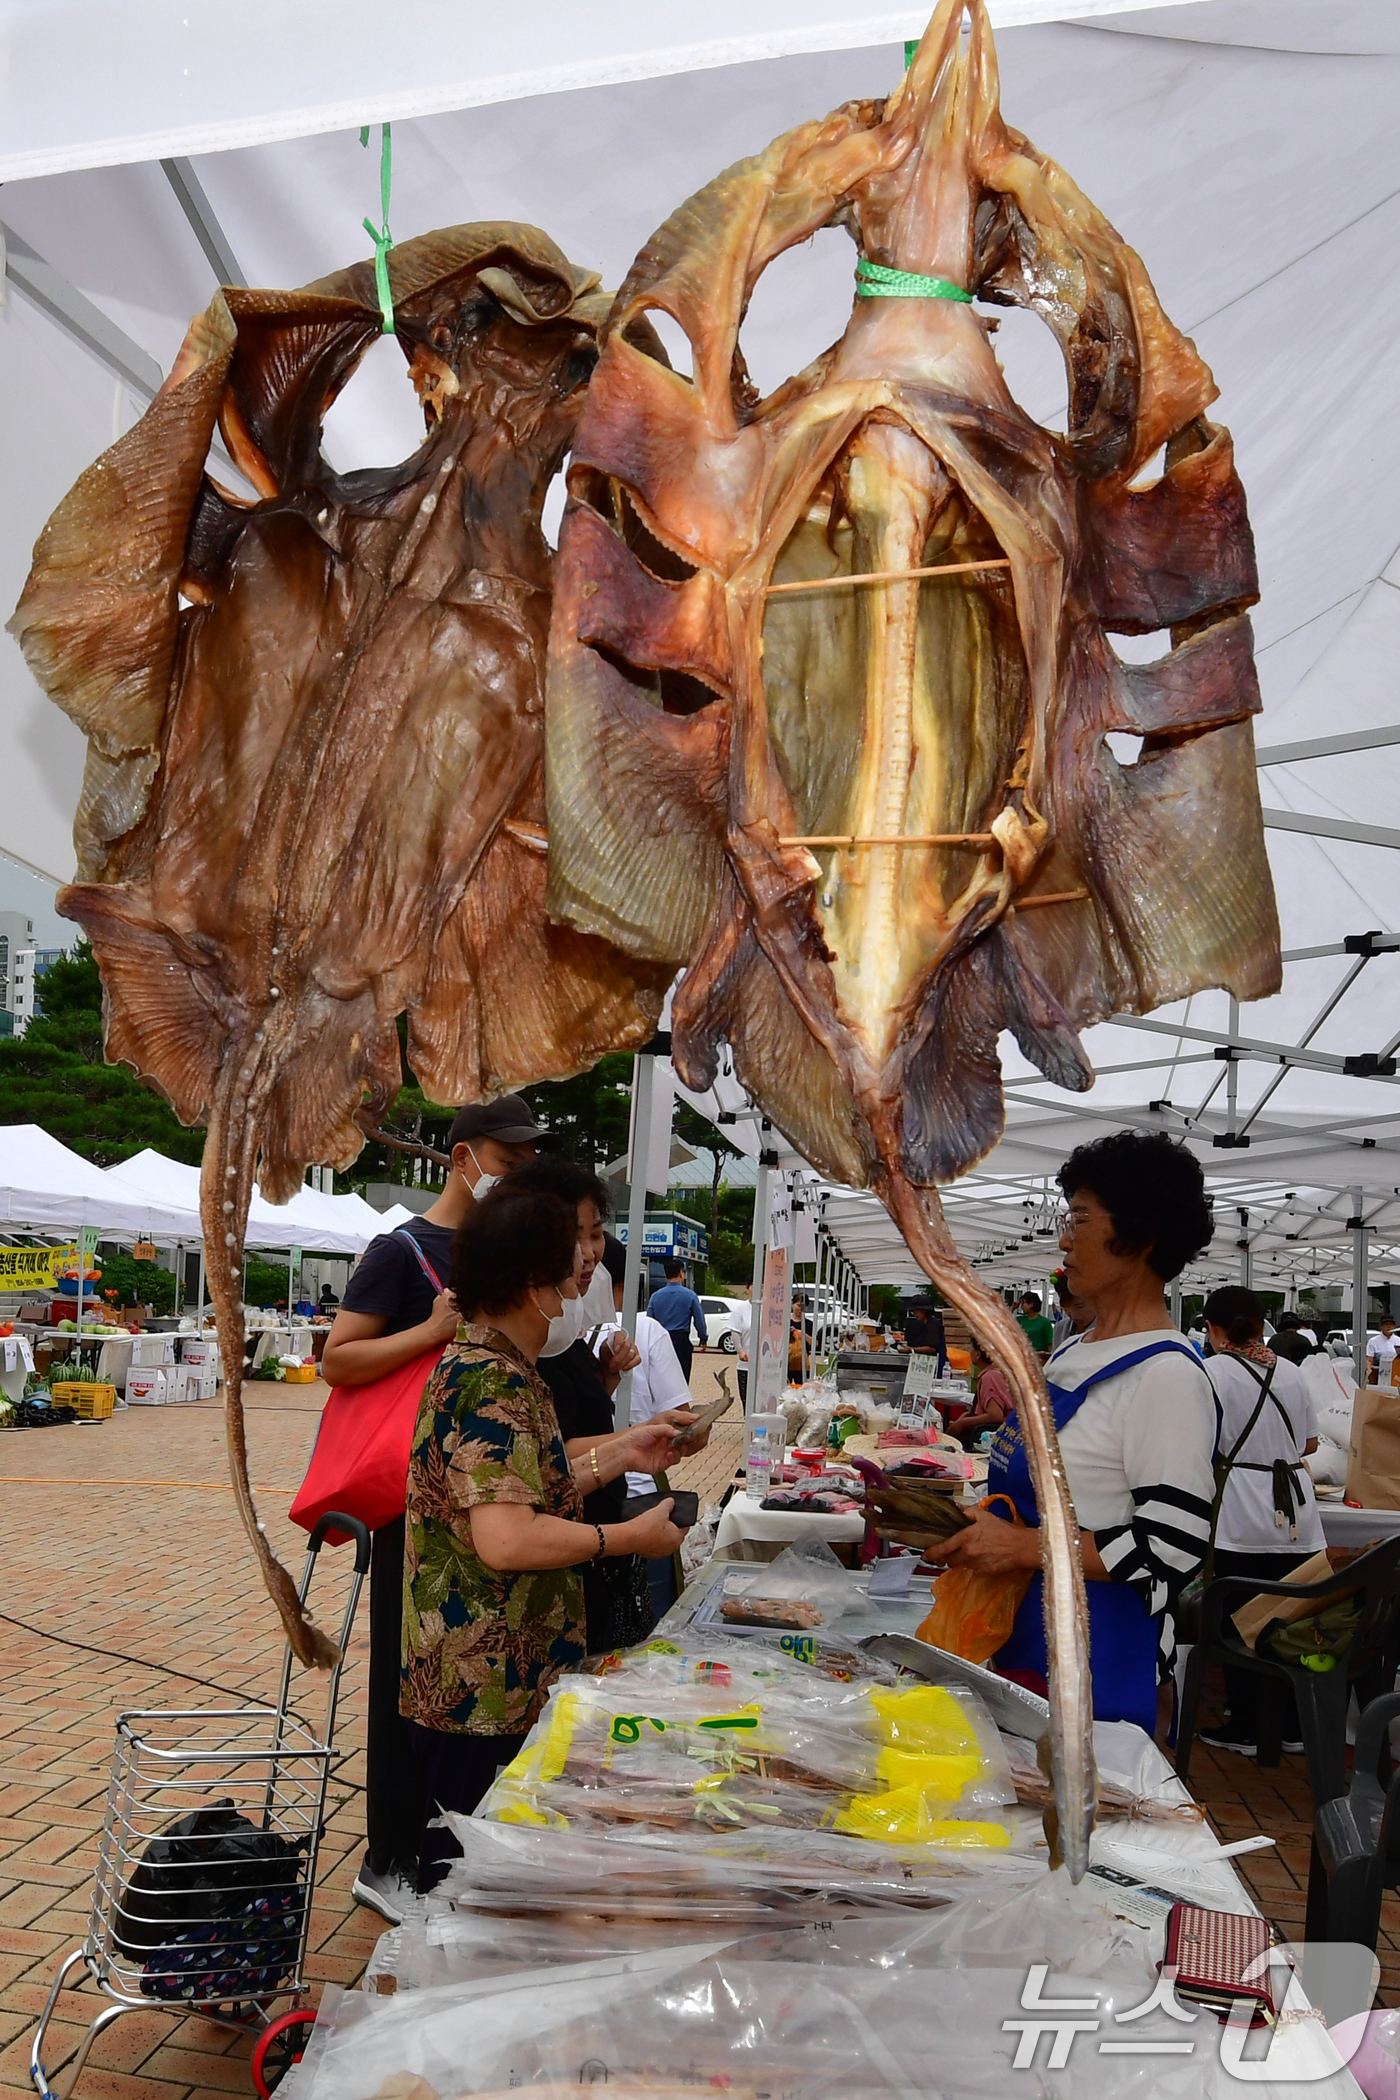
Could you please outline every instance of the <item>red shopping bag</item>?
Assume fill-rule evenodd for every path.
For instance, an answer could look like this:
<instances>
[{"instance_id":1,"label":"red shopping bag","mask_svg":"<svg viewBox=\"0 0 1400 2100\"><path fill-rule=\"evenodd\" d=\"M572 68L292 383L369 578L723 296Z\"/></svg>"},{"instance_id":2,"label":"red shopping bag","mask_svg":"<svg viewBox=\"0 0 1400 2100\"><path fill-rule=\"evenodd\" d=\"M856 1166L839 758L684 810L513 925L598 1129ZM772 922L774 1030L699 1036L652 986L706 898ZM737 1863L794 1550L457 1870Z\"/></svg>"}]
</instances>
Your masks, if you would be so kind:
<instances>
[{"instance_id":1,"label":"red shopping bag","mask_svg":"<svg viewBox=\"0 0 1400 2100\"><path fill-rule=\"evenodd\" d=\"M363 1386L335 1388L325 1406L307 1472L289 1513L293 1521L310 1531L325 1512L338 1511L358 1518L372 1532L404 1514L409 1453L422 1394L444 1351L445 1345L421 1354L391 1374ZM348 1533L328 1532L328 1544L345 1543Z\"/></svg>"}]
</instances>

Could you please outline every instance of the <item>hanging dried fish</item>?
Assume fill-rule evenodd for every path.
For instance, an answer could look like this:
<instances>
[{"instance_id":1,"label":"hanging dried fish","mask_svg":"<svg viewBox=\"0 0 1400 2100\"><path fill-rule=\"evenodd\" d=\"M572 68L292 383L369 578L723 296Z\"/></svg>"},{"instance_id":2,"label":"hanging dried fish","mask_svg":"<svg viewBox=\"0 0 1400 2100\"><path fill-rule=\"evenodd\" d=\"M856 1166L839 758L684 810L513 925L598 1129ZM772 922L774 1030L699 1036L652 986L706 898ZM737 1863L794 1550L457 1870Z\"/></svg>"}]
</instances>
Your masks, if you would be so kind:
<instances>
[{"instance_id":1,"label":"hanging dried fish","mask_svg":"<svg viewBox=\"0 0 1400 2100\"><path fill-rule=\"evenodd\" d=\"M727 1038L739 1077L798 1149L837 1181L876 1189L927 1273L962 1311L1014 1383L1041 1511L1060 1828L1074 1878L1084 1870L1093 1805L1087 1627L1075 1524L1041 1375L1015 1322L957 1253L933 1188L985 1155L1002 1130L1001 1029L1054 1083L1079 1090L1093 1079L1077 1031L1118 1009L1140 1012L1212 985L1255 999L1278 988L1278 934L1257 800L1250 719L1259 704L1245 609L1257 594L1252 544L1227 434L1204 419L1216 391L1206 366L1161 311L1141 262L1066 175L1000 118L994 50L982 0L943 0L902 84L887 102L854 103L786 135L694 196L643 247L619 295L575 444L551 643L547 764L551 913L636 955L687 966L673 1009L674 1059L688 1085L709 1085ZM739 336L753 285L778 254L835 223L860 247L855 308L839 343L765 399L749 383ZM1037 311L1061 341L1069 376L1068 434L1045 431L1012 398L972 297ZM694 376L668 369L627 337L647 311L665 311L690 339ZM1172 645L1152 664L1123 663L1108 637L1169 629ZM1104 739L1115 730L1143 737L1138 763L1121 766Z\"/></svg>"},{"instance_id":2,"label":"hanging dried fish","mask_svg":"<svg viewBox=\"0 0 1400 2100\"><path fill-rule=\"evenodd\" d=\"M396 1017L407 1011L410 1065L431 1097L452 1104L580 1069L652 1032L669 970L623 958L595 937L550 926L543 911L543 673L553 562L539 525L546 490L569 444L609 301L537 228L483 223L407 241L388 256L398 336L428 424L424 446L400 467L336 475L320 452L323 415L382 328L371 262L294 292L224 290L192 325L169 381L140 423L84 474L44 530L13 628L39 681L89 735L89 757L76 828L80 878L58 902L90 935L104 977L107 1054L154 1082L184 1122L209 1126L201 1191L208 1274L222 1342L231 1464L243 1518L300 1660L328 1665L335 1650L304 1618L258 1523L248 1485L241 1398L241 1258L253 1173L273 1202L288 1200L312 1160L348 1165L403 1081ZM215 426L258 500L232 496L205 469Z\"/></svg>"}]
</instances>

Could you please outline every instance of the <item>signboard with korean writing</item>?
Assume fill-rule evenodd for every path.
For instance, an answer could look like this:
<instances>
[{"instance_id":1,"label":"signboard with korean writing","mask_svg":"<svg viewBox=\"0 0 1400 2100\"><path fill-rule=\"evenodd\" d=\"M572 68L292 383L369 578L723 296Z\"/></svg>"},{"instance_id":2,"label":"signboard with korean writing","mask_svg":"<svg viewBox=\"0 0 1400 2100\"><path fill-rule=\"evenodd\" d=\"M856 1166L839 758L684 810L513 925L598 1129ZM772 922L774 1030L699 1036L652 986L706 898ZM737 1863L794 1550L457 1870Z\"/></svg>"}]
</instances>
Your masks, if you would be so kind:
<instances>
[{"instance_id":1,"label":"signboard with korean writing","mask_svg":"<svg viewBox=\"0 0 1400 2100\"><path fill-rule=\"evenodd\" d=\"M154 1242L139 1240L134 1243L132 1252L134 1260L153 1262L157 1259L157 1248Z\"/></svg>"},{"instance_id":2,"label":"signboard with korean writing","mask_svg":"<svg viewBox=\"0 0 1400 2100\"><path fill-rule=\"evenodd\" d=\"M786 1386L790 1327L789 1280L789 1258L786 1248L770 1248L766 1256L758 1327L757 1366L751 1412L769 1413L774 1410Z\"/></svg>"},{"instance_id":3,"label":"signboard with korean writing","mask_svg":"<svg viewBox=\"0 0 1400 2100\"><path fill-rule=\"evenodd\" d=\"M78 1250L76 1245L45 1248L0 1247L0 1292L13 1292L31 1289L53 1289L63 1271L76 1264Z\"/></svg>"}]
</instances>

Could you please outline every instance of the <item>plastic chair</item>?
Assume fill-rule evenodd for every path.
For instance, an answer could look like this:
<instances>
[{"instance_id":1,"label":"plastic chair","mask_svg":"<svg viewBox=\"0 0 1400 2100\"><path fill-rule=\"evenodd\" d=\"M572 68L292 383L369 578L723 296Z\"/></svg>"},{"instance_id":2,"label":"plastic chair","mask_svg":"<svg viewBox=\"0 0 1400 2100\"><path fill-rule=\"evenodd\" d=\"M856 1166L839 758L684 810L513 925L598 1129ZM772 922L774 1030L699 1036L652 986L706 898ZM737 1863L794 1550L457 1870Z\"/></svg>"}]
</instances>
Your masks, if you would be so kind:
<instances>
[{"instance_id":1,"label":"plastic chair","mask_svg":"<svg viewBox=\"0 0 1400 2100\"><path fill-rule=\"evenodd\" d=\"M1400 1770L1390 1776L1388 1726L1400 1713L1400 1692L1389 1692L1371 1701L1363 1710L1357 1732L1351 1789L1344 1795L1317 1806L1312 1843L1305 1927L1306 1941L1354 1942L1376 1950L1382 1899L1386 1885L1400 1884Z\"/></svg>"},{"instance_id":2,"label":"plastic chair","mask_svg":"<svg viewBox=\"0 0 1400 2100\"><path fill-rule=\"evenodd\" d=\"M1258 1762L1265 1769L1281 1762L1285 1686L1294 1689L1315 1809L1343 1795L1346 1789L1346 1713L1353 1688L1361 1705L1393 1689L1400 1656L1400 1538L1383 1541L1329 1577L1309 1586L1266 1581L1253 1576L1227 1576L1210 1583L1202 1601L1200 1633L1187 1663L1180 1718L1177 1771L1184 1780L1188 1775L1202 1674L1207 1663L1229 1664L1260 1676ZM1291 1665L1250 1649L1232 1628L1231 1615L1260 1593L1308 1601L1316 1610L1355 1594L1361 1599L1362 1621L1347 1651L1328 1673Z\"/></svg>"}]
</instances>

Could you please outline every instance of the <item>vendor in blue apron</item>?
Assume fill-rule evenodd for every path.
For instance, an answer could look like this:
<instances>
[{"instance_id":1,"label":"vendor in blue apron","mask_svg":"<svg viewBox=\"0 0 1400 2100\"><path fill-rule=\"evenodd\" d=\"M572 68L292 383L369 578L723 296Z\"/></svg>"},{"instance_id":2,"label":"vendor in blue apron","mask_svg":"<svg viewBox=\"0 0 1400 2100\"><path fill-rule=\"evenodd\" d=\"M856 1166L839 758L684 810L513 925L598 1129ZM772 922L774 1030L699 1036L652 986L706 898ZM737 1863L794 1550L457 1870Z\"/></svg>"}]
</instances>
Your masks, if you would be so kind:
<instances>
[{"instance_id":1,"label":"vendor in blue apron","mask_svg":"<svg viewBox=\"0 0 1400 2100\"><path fill-rule=\"evenodd\" d=\"M1094 1325L1055 1350L1044 1368L1077 1521L1089 1610L1094 1717L1130 1721L1155 1734L1158 1684L1169 1675L1175 1651L1173 1605L1204 1557L1210 1529L1218 1413L1202 1360L1169 1320L1163 1290L1209 1243L1213 1229L1200 1165L1183 1144L1165 1135L1117 1132L1075 1150L1057 1176L1067 1205L1060 1239L1070 1291L1094 1308ZM935 1555L1030 1584L993 1667L1042 1691L1047 1669L1038 1513L1017 1416L1013 1414L993 1443L986 1493L1003 1497Z\"/></svg>"}]
</instances>

